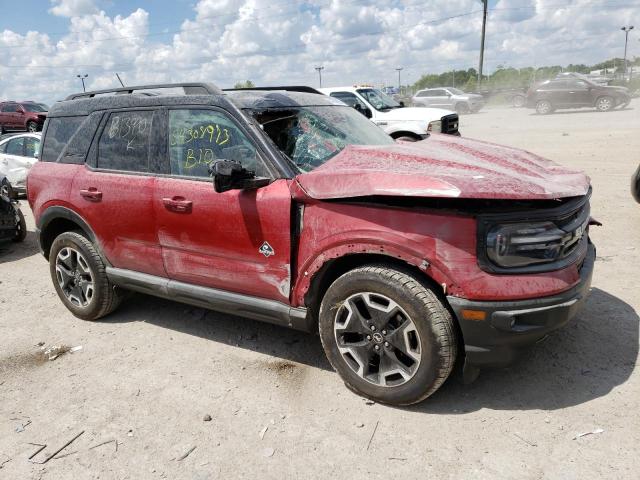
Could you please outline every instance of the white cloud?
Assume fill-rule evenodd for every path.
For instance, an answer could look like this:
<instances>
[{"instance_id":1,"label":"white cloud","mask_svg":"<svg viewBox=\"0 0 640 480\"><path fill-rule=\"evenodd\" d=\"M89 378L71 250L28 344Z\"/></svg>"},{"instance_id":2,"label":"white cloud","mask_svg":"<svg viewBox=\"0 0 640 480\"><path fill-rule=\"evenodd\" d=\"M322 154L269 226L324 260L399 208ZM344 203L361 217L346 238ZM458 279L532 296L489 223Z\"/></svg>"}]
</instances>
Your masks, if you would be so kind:
<instances>
[{"instance_id":1,"label":"white cloud","mask_svg":"<svg viewBox=\"0 0 640 480\"><path fill-rule=\"evenodd\" d=\"M324 64L323 81L325 85L350 84L356 82L397 83L396 67L403 66L403 81L414 82L424 73L477 66L481 20L480 3L476 0L451 0L445 3L434 0L199 0L188 17L166 34L167 26L155 27L147 12L140 8L126 15L111 17L87 0L56 0L51 13L71 17L68 33L55 39L42 32L17 33L7 30L0 32L0 98L30 98L47 101L61 98L81 87L76 74L89 73L88 88L102 88L118 85L114 72L119 72L128 84L174 81L210 81L227 88L238 81L250 79L259 84L317 84L316 65ZM559 8L557 0L500 0L489 14L485 60L486 69L490 71L499 64L514 66L591 63L622 55L623 37L619 29L638 13L638 9L601 0L574 0ZM633 33L629 55L637 54Z\"/></svg>"},{"instance_id":2,"label":"white cloud","mask_svg":"<svg viewBox=\"0 0 640 480\"><path fill-rule=\"evenodd\" d=\"M48 11L57 16L68 17L72 17L90 14L97 12L98 10L93 0L51 0L53 7Z\"/></svg>"}]
</instances>

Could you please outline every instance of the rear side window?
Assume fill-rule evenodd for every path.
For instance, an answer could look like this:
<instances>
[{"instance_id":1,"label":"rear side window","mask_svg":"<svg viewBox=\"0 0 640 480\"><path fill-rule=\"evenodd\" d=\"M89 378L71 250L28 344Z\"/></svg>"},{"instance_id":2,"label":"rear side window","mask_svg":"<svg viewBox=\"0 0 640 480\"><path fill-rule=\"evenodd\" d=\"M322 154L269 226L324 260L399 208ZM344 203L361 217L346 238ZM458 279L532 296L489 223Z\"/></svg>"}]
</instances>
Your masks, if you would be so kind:
<instances>
[{"instance_id":1,"label":"rear side window","mask_svg":"<svg viewBox=\"0 0 640 480\"><path fill-rule=\"evenodd\" d=\"M60 117L50 118L47 120L48 124L45 130L44 143L42 149L41 161L50 162L56 162L59 156L67 143L79 127L86 117L84 116L76 116L72 117Z\"/></svg>"},{"instance_id":2,"label":"rear side window","mask_svg":"<svg viewBox=\"0 0 640 480\"><path fill-rule=\"evenodd\" d=\"M1 111L7 113L13 113L18 112L18 104L12 103L9 103L2 105Z\"/></svg>"},{"instance_id":3,"label":"rear side window","mask_svg":"<svg viewBox=\"0 0 640 480\"><path fill-rule=\"evenodd\" d=\"M21 138L16 138L9 141L5 152L9 155L23 156L24 148L24 137L19 137Z\"/></svg>"},{"instance_id":4,"label":"rear side window","mask_svg":"<svg viewBox=\"0 0 640 480\"><path fill-rule=\"evenodd\" d=\"M149 147L152 129L152 123L153 111L130 111L128 112L115 112L111 113L98 143L98 152L97 167L103 169L139 172L149 172Z\"/></svg>"}]
</instances>

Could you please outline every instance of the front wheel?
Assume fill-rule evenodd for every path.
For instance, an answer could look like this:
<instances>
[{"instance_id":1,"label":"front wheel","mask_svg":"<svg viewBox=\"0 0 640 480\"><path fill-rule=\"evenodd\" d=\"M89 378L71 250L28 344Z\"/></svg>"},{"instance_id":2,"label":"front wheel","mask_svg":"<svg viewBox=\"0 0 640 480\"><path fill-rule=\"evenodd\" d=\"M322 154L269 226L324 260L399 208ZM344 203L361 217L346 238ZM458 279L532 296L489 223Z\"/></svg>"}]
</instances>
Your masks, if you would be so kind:
<instances>
[{"instance_id":1,"label":"front wheel","mask_svg":"<svg viewBox=\"0 0 640 480\"><path fill-rule=\"evenodd\" d=\"M601 96L603 97L599 97L596 101L596 108L598 111L605 112L609 111L614 108L615 103L614 102L613 98L608 96Z\"/></svg>"},{"instance_id":2,"label":"front wheel","mask_svg":"<svg viewBox=\"0 0 640 480\"><path fill-rule=\"evenodd\" d=\"M99 254L91 242L81 234L77 232L66 232L59 235L53 242L49 256L51 277L58 295L64 304L75 316L85 320L96 320L110 313L119 305L121 298L120 292L116 290L107 277L104 264Z\"/></svg>"},{"instance_id":3,"label":"front wheel","mask_svg":"<svg viewBox=\"0 0 640 480\"><path fill-rule=\"evenodd\" d=\"M411 136L406 136L406 135L404 136L400 136L395 138L396 141L413 142L419 141L419 139Z\"/></svg>"},{"instance_id":4,"label":"front wheel","mask_svg":"<svg viewBox=\"0 0 640 480\"><path fill-rule=\"evenodd\" d=\"M469 107L466 103L459 103L455 105L455 111L460 115L467 114L471 111Z\"/></svg>"},{"instance_id":5,"label":"front wheel","mask_svg":"<svg viewBox=\"0 0 640 480\"><path fill-rule=\"evenodd\" d=\"M512 99L512 103L513 107L519 108L524 107L525 103L525 97L521 95L515 95Z\"/></svg>"},{"instance_id":6,"label":"front wheel","mask_svg":"<svg viewBox=\"0 0 640 480\"><path fill-rule=\"evenodd\" d=\"M355 269L339 277L328 289L322 301L319 316L319 330L325 352L330 362L350 389L361 395L386 404L407 405L419 402L431 395L442 385L452 371L457 353L457 340L453 320L449 312L433 291L412 276L401 271L381 266L368 266Z\"/></svg>"}]
</instances>

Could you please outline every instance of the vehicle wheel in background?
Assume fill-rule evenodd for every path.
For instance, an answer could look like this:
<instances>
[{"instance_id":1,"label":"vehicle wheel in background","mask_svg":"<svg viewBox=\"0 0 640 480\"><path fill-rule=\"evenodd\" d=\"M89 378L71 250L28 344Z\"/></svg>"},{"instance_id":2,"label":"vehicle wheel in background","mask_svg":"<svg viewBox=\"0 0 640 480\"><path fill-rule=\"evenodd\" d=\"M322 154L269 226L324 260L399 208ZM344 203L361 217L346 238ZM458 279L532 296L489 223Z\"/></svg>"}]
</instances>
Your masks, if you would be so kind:
<instances>
[{"instance_id":1,"label":"vehicle wheel in background","mask_svg":"<svg viewBox=\"0 0 640 480\"><path fill-rule=\"evenodd\" d=\"M459 115L463 114L467 114L470 113L470 109L468 105L465 103L459 103L455 105L455 110Z\"/></svg>"},{"instance_id":2,"label":"vehicle wheel in background","mask_svg":"<svg viewBox=\"0 0 640 480\"><path fill-rule=\"evenodd\" d=\"M324 350L330 362L351 390L385 404L407 405L419 402L435 392L445 381L453 369L458 347L454 322L449 311L431 289L409 274L382 266L364 266L350 271L338 278L328 289L321 303L319 317L319 331Z\"/></svg>"},{"instance_id":3,"label":"vehicle wheel in background","mask_svg":"<svg viewBox=\"0 0 640 480\"><path fill-rule=\"evenodd\" d=\"M79 232L66 232L61 234L54 240L49 254L50 272L54 286L60 298L64 304L75 316L85 320L96 320L112 312L119 304L122 298L120 293L108 279L103 261L92 243Z\"/></svg>"},{"instance_id":4,"label":"vehicle wheel in background","mask_svg":"<svg viewBox=\"0 0 640 480\"><path fill-rule=\"evenodd\" d=\"M0 127L0 135L4 134L5 132L5 130L3 126L1 124Z\"/></svg>"},{"instance_id":5,"label":"vehicle wheel in background","mask_svg":"<svg viewBox=\"0 0 640 480\"><path fill-rule=\"evenodd\" d=\"M11 185L7 179L5 178L0 185L0 194L1 194L11 199L15 199L16 195Z\"/></svg>"},{"instance_id":6,"label":"vehicle wheel in background","mask_svg":"<svg viewBox=\"0 0 640 480\"><path fill-rule=\"evenodd\" d=\"M613 98L608 96L602 96L597 99L595 105L597 110L603 112L609 111L609 110L613 109L615 104Z\"/></svg>"},{"instance_id":7,"label":"vehicle wheel in background","mask_svg":"<svg viewBox=\"0 0 640 480\"><path fill-rule=\"evenodd\" d=\"M419 141L419 139L411 136L399 136L401 137L396 137L395 140L397 141L414 142Z\"/></svg>"},{"instance_id":8,"label":"vehicle wheel in background","mask_svg":"<svg viewBox=\"0 0 640 480\"><path fill-rule=\"evenodd\" d=\"M514 95L512 99L512 103L513 107L519 108L524 107L525 103L525 97L522 95Z\"/></svg>"},{"instance_id":9,"label":"vehicle wheel in background","mask_svg":"<svg viewBox=\"0 0 640 480\"><path fill-rule=\"evenodd\" d=\"M536 112L539 114L543 115L548 114L553 112L553 108L552 103L546 100L541 100L536 103Z\"/></svg>"},{"instance_id":10,"label":"vehicle wheel in background","mask_svg":"<svg viewBox=\"0 0 640 480\"><path fill-rule=\"evenodd\" d=\"M17 224L18 229L16 233L16 237L13 238L13 241L17 243L22 242L25 240L27 232L26 223L23 213L19 210L17 211L18 219L18 226Z\"/></svg>"},{"instance_id":11,"label":"vehicle wheel in background","mask_svg":"<svg viewBox=\"0 0 640 480\"><path fill-rule=\"evenodd\" d=\"M35 122L31 121L29 121L26 126L28 132L37 132L38 130L38 126Z\"/></svg>"}]
</instances>

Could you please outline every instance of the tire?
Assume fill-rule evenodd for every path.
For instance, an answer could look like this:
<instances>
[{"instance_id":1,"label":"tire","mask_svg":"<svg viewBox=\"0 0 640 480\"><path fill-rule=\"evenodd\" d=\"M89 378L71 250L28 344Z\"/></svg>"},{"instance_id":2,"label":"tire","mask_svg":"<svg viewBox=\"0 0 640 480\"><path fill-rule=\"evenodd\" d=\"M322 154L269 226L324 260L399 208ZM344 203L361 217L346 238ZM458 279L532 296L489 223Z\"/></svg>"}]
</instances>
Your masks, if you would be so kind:
<instances>
[{"instance_id":1,"label":"tire","mask_svg":"<svg viewBox=\"0 0 640 480\"><path fill-rule=\"evenodd\" d=\"M35 122L31 121L28 121L26 125L26 131L31 132L37 132L38 130L38 126Z\"/></svg>"},{"instance_id":2,"label":"tire","mask_svg":"<svg viewBox=\"0 0 640 480\"><path fill-rule=\"evenodd\" d=\"M52 244L49 257L51 277L58 295L64 304L76 317L91 321L96 320L110 313L117 308L121 301L121 294L107 278L104 263L92 243L80 233L74 231L60 234Z\"/></svg>"},{"instance_id":3,"label":"tire","mask_svg":"<svg viewBox=\"0 0 640 480\"><path fill-rule=\"evenodd\" d=\"M15 236L12 240L13 242L20 243L25 240L27 234L27 230L26 223L23 213L19 210L17 210L18 220L18 226L17 224L18 229Z\"/></svg>"},{"instance_id":4,"label":"tire","mask_svg":"<svg viewBox=\"0 0 640 480\"><path fill-rule=\"evenodd\" d=\"M5 133L5 129L1 124L0 126L0 135L2 135Z\"/></svg>"},{"instance_id":5,"label":"tire","mask_svg":"<svg viewBox=\"0 0 640 480\"><path fill-rule=\"evenodd\" d=\"M541 100L536 103L536 112L539 114L544 115L552 113L554 110L553 105L547 100Z\"/></svg>"},{"instance_id":6,"label":"tire","mask_svg":"<svg viewBox=\"0 0 640 480\"><path fill-rule=\"evenodd\" d=\"M614 99L609 96L601 96L596 99L595 106L597 110L601 112L605 112L609 111L613 109L615 105Z\"/></svg>"},{"instance_id":7,"label":"tire","mask_svg":"<svg viewBox=\"0 0 640 480\"><path fill-rule=\"evenodd\" d=\"M0 185L0 194L1 194L11 199L15 199L17 196L11 185L7 179L5 178Z\"/></svg>"},{"instance_id":8,"label":"tire","mask_svg":"<svg viewBox=\"0 0 640 480\"><path fill-rule=\"evenodd\" d=\"M459 115L466 114L470 113L470 109L468 105L465 103L459 103L455 105L455 110Z\"/></svg>"},{"instance_id":9,"label":"tire","mask_svg":"<svg viewBox=\"0 0 640 480\"><path fill-rule=\"evenodd\" d=\"M415 142L419 141L420 140L416 138L411 136L401 136L395 138L396 141Z\"/></svg>"},{"instance_id":10,"label":"tire","mask_svg":"<svg viewBox=\"0 0 640 480\"><path fill-rule=\"evenodd\" d=\"M524 107L525 103L525 97L521 95L514 95L512 99L512 103L513 107L518 108Z\"/></svg>"},{"instance_id":11,"label":"tire","mask_svg":"<svg viewBox=\"0 0 640 480\"><path fill-rule=\"evenodd\" d=\"M410 275L395 269L382 266L367 266L352 270L341 276L329 287L321 303L319 315L319 331L323 347L329 361L342 378L348 388L361 395L382 403L394 405L408 405L420 402L435 392L446 381L454 366L458 347L456 330L451 314L432 290ZM384 309L397 312L385 320ZM370 324L375 322L379 325L371 329Z\"/></svg>"}]
</instances>

